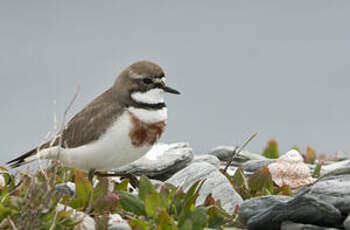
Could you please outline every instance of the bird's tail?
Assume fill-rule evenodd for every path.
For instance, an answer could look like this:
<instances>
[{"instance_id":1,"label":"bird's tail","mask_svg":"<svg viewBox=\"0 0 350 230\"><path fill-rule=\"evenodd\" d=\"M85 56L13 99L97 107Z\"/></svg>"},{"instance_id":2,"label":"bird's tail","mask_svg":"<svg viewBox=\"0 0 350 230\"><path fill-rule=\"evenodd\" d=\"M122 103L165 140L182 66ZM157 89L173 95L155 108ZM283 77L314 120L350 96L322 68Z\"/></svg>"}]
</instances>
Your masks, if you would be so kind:
<instances>
[{"instance_id":1,"label":"bird's tail","mask_svg":"<svg viewBox=\"0 0 350 230\"><path fill-rule=\"evenodd\" d=\"M58 146L50 147L49 147L48 143L47 143L38 148L33 149L22 155L6 163L7 164L11 167L14 168L19 167L26 164L39 159L46 159L56 155L59 150Z\"/></svg>"}]
</instances>

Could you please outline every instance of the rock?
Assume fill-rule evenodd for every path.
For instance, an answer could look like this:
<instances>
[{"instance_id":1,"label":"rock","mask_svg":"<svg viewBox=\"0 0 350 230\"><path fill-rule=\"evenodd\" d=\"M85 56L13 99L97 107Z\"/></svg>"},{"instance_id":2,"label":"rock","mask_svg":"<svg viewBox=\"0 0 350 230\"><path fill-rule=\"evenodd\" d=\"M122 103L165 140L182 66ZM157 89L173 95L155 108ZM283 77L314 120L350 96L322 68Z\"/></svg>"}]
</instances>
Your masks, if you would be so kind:
<instances>
[{"instance_id":1,"label":"rock","mask_svg":"<svg viewBox=\"0 0 350 230\"><path fill-rule=\"evenodd\" d=\"M185 168L175 174L165 182L172 184L176 186L182 186L185 191L194 183L199 180L206 180L201 188L199 196L197 200L197 205L202 205L206 197L211 193L215 200L220 200L223 208L229 213L233 213L236 205L240 205L243 201L239 194L235 191L230 183L224 175L214 166L208 163L204 162L200 162L191 164Z\"/></svg>"},{"instance_id":2,"label":"rock","mask_svg":"<svg viewBox=\"0 0 350 230\"><path fill-rule=\"evenodd\" d=\"M321 167L323 171L324 174L326 174L330 172L331 171L341 168L350 167L350 160L343 160L345 161L341 161L327 165L325 165Z\"/></svg>"},{"instance_id":3,"label":"rock","mask_svg":"<svg viewBox=\"0 0 350 230\"><path fill-rule=\"evenodd\" d=\"M350 159L350 152L342 151L340 151L336 153L336 157L338 161L341 161Z\"/></svg>"},{"instance_id":4,"label":"rock","mask_svg":"<svg viewBox=\"0 0 350 230\"><path fill-rule=\"evenodd\" d=\"M95 230L96 228L96 223L94 219L88 215L84 213L71 208L71 207L63 205L64 204L58 204L56 208L57 212L59 212L64 210L68 211L73 210L71 214L71 218L77 221L79 221L79 224L74 227L74 230Z\"/></svg>"},{"instance_id":5,"label":"rock","mask_svg":"<svg viewBox=\"0 0 350 230\"><path fill-rule=\"evenodd\" d=\"M288 221L281 223L281 230L337 230L337 228L330 228L313 225L307 224L296 223Z\"/></svg>"},{"instance_id":6,"label":"rock","mask_svg":"<svg viewBox=\"0 0 350 230\"><path fill-rule=\"evenodd\" d=\"M324 202L330 204L339 209L342 214L346 217L350 212L350 174L343 174L345 175L329 176L325 177L321 179L311 186L303 189L304 190L299 191L298 195L306 194L311 195L317 197Z\"/></svg>"},{"instance_id":7,"label":"rock","mask_svg":"<svg viewBox=\"0 0 350 230\"><path fill-rule=\"evenodd\" d=\"M113 214L109 216L108 225L108 230L130 230L132 229L126 220L125 220L118 214Z\"/></svg>"},{"instance_id":8,"label":"rock","mask_svg":"<svg viewBox=\"0 0 350 230\"><path fill-rule=\"evenodd\" d=\"M218 146L210 151L210 152L207 154L216 156L220 161L227 161L232 158L232 155L235 147L231 146ZM234 160L237 162L244 162L250 160L260 160L267 159L263 156L255 153L250 152L246 150L242 150L239 154L237 158Z\"/></svg>"},{"instance_id":9,"label":"rock","mask_svg":"<svg viewBox=\"0 0 350 230\"><path fill-rule=\"evenodd\" d=\"M228 167L226 173L227 171L228 175L233 176L238 168L239 167L232 166L230 166ZM222 165L221 167L220 165L220 169L224 169L226 167Z\"/></svg>"},{"instance_id":10,"label":"rock","mask_svg":"<svg viewBox=\"0 0 350 230\"><path fill-rule=\"evenodd\" d=\"M246 224L250 218L258 214L264 213L264 212L268 210L273 206L280 203L284 203L289 201L293 199L292 197L279 195L272 195L268 196L265 196L253 198L245 201L241 204L239 209L238 212L238 218L241 223Z\"/></svg>"},{"instance_id":11,"label":"rock","mask_svg":"<svg viewBox=\"0 0 350 230\"><path fill-rule=\"evenodd\" d=\"M145 175L152 179L157 179L163 181L167 179L175 173L185 167L191 162L193 158L193 154L192 150L187 143L176 143L174 144L158 144L153 147L147 154L138 160L130 164L117 169L111 170L115 173L128 173L140 176Z\"/></svg>"},{"instance_id":12,"label":"rock","mask_svg":"<svg viewBox=\"0 0 350 230\"><path fill-rule=\"evenodd\" d=\"M262 160L251 160L246 162L242 164L242 169L246 171L253 172L259 169L269 165L272 163L273 163L277 160L275 159L264 159Z\"/></svg>"},{"instance_id":13,"label":"rock","mask_svg":"<svg viewBox=\"0 0 350 230\"><path fill-rule=\"evenodd\" d=\"M212 155L205 154L205 155L194 156L194 157L191 163L206 162L213 165L214 166L218 168L220 167L220 161L216 156Z\"/></svg>"},{"instance_id":14,"label":"rock","mask_svg":"<svg viewBox=\"0 0 350 230\"><path fill-rule=\"evenodd\" d=\"M311 177L310 170L308 166L303 162L303 158L300 153L296 150L293 149L288 152L280 157L275 163L268 165L268 168L271 174L273 180L280 188L284 185L288 185L291 189L295 189L300 187L306 185L313 183L315 179Z\"/></svg>"},{"instance_id":15,"label":"rock","mask_svg":"<svg viewBox=\"0 0 350 230\"><path fill-rule=\"evenodd\" d=\"M55 186L56 192L60 195L64 195L69 194L67 195L74 196L76 193L76 187L75 183L71 182L65 182L67 183L56 184Z\"/></svg>"},{"instance_id":16,"label":"rock","mask_svg":"<svg viewBox=\"0 0 350 230\"><path fill-rule=\"evenodd\" d=\"M322 226L326 226L330 227L340 225L342 222L342 217L340 212L334 206L323 201L313 196L309 195L303 195L301 196L297 196L290 201L285 203L281 202L271 207L263 213L260 213L250 218L247 224L248 229L261 229L261 226L264 226L266 230L273 229L280 229L282 222L286 221L290 221L298 223L313 224Z\"/></svg>"},{"instance_id":17,"label":"rock","mask_svg":"<svg viewBox=\"0 0 350 230\"><path fill-rule=\"evenodd\" d=\"M343 224L343 225L345 229L346 230L350 230L350 213L345 220Z\"/></svg>"}]
</instances>

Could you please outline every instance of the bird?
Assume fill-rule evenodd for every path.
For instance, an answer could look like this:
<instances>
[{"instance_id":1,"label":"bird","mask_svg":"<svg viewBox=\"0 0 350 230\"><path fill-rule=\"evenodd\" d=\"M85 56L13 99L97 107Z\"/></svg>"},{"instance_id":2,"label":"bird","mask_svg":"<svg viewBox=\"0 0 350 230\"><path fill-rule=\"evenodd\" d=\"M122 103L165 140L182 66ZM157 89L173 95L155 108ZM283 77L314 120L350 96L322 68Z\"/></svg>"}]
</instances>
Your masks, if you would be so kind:
<instances>
[{"instance_id":1,"label":"bird","mask_svg":"<svg viewBox=\"0 0 350 230\"><path fill-rule=\"evenodd\" d=\"M160 66L150 61L140 61L132 64L119 74L112 86L91 102L71 119L60 133L53 139L41 145L6 163L11 167L15 168L40 159L51 159L58 160L65 166L78 169L85 172L90 172L106 171L126 165L138 159L148 152L157 142L163 133L167 123L167 108L164 99L165 93L176 94L181 93L165 84L165 74Z\"/></svg>"}]
</instances>

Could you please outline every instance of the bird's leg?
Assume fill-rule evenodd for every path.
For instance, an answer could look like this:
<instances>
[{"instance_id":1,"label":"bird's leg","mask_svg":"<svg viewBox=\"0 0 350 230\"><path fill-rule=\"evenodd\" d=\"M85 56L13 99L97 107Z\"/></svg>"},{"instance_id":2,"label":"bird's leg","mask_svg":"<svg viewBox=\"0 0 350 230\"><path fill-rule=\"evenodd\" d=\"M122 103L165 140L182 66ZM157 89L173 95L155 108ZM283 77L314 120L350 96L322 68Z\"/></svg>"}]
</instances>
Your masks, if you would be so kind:
<instances>
[{"instance_id":1,"label":"bird's leg","mask_svg":"<svg viewBox=\"0 0 350 230\"><path fill-rule=\"evenodd\" d=\"M93 178L96 172L96 169L90 169L88 173L88 179L91 184L92 185L88 195L88 199L85 205L83 210L85 210L83 211L87 213L91 210L88 209L90 209L90 205L89 204L91 203L93 188L94 190L93 183Z\"/></svg>"},{"instance_id":2,"label":"bird's leg","mask_svg":"<svg viewBox=\"0 0 350 230\"><path fill-rule=\"evenodd\" d=\"M105 177L110 177L115 176L124 177L128 178L130 183L133 187L138 188L139 186L139 182L137 178L133 175L128 173L106 173L96 172L94 173L98 176Z\"/></svg>"},{"instance_id":3,"label":"bird's leg","mask_svg":"<svg viewBox=\"0 0 350 230\"><path fill-rule=\"evenodd\" d=\"M90 169L88 173L88 178L89 182L93 185L93 178L96 172L96 169L92 168L94 169Z\"/></svg>"}]
</instances>

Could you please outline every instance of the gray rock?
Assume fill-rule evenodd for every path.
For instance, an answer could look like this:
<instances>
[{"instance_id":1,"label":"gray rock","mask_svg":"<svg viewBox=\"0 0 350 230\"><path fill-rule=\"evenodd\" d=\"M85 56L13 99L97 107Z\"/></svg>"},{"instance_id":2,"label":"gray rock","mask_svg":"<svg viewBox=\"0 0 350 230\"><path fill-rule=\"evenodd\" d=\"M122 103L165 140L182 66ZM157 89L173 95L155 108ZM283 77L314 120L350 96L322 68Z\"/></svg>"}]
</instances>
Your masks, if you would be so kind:
<instances>
[{"instance_id":1,"label":"gray rock","mask_svg":"<svg viewBox=\"0 0 350 230\"><path fill-rule=\"evenodd\" d=\"M269 165L270 164L276 161L276 159L264 159L262 160L251 160L244 163L243 164L242 166L243 170L251 172L253 172L259 169Z\"/></svg>"},{"instance_id":2,"label":"gray rock","mask_svg":"<svg viewBox=\"0 0 350 230\"><path fill-rule=\"evenodd\" d=\"M236 205L240 205L243 201L239 194L235 191L230 183L224 175L214 166L208 163L204 162L200 162L191 164L185 168L175 174L165 182L172 184L176 186L182 186L185 191L194 183L199 180L203 180L206 179L200 191L200 194L197 200L197 205L203 204L207 196L211 193L215 200L220 200L223 208L229 213L233 213Z\"/></svg>"},{"instance_id":3,"label":"gray rock","mask_svg":"<svg viewBox=\"0 0 350 230\"><path fill-rule=\"evenodd\" d=\"M241 204L239 209L238 212L238 217L239 221L243 224L246 224L250 218L258 214L264 213L264 212L268 210L273 206L280 203L284 203L289 201L293 199L293 198L289 196L273 195L269 195L271 196L266 196L258 197L247 200L246 200Z\"/></svg>"},{"instance_id":4,"label":"gray rock","mask_svg":"<svg viewBox=\"0 0 350 230\"><path fill-rule=\"evenodd\" d=\"M313 196L305 194L301 196L297 196L289 202L284 203L282 202L270 207L269 209L262 213L256 215L250 218L247 224L248 229L261 229L262 225L266 230L273 229L280 229L282 222L286 221L290 221L298 223L311 224L330 227L342 225L342 217L340 212L334 206L323 201Z\"/></svg>"},{"instance_id":5,"label":"gray rock","mask_svg":"<svg viewBox=\"0 0 350 230\"><path fill-rule=\"evenodd\" d=\"M232 158L233 151L235 147L231 146L218 146L210 151L208 154L216 156L220 161L227 161ZM263 156L255 153L250 152L246 150L243 150L239 153L238 157L234 160L237 162L244 162L250 160L258 160L267 159Z\"/></svg>"},{"instance_id":6,"label":"gray rock","mask_svg":"<svg viewBox=\"0 0 350 230\"><path fill-rule=\"evenodd\" d=\"M322 172L325 174L330 172L331 171L341 168L350 167L350 160L343 160L345 161L341 161L327 165L322 166Z\"/></svg>"},{"instance_id":7,"label":"gray rock","mask_svg":"<svg viewBox=\"0 0 350 230\"><path fill-rule=\"evenodd\" d=\"M226 171L230 176L234 176L235 173L238 168L238 167L233 166L229 166L227 169L227 171ZM220 169L223 169L227 166L222 165L221 164Z\"/></svg>"},{"instance_id":8,"label":"gray rock","mask_svg":"<svg viewBox=\"0 0 350 230\"><path fill-rule=\"evenodd\" d=\"M323 227L315 225L306 224L296 223L288 221L281 223L281 230L337 230L337 228L331 228Z\"/></svg>"},{"instance_id":9,"label":"gray rock","mask_svg":"<svg viewBox=\"0 0 350 230\"><path fill-rule=\"evenodd\" d=\"M324 202L332 205L341 211L344 216L347 216L350 211L350 174L343 174L345 175L329 176L325 177L321 179L311 186L303 189L298 192L299 195L306 194L311 195L317 197Z\"/></svg>"},{"instance_id":10,"label":"gray rock","mask_svg":"<svg viewBox=\"0 0 350 230\"><path fill-rule=\"evenodd\" d=\"M338 151L337 154L337 160L340 161L346 160L350 159L350 152L342 151Z\"/></svg>"},{"instance_id":11,"label":"gray rock","mask_svg":"<svg viewBox=\"0 0 350 230\"><path fill-rule=\"evenodd\" d=\"M187 143L176 143L174 144L158 144L151 149L147 154L138 160L130 164L120 168L112 170L112 172L119 173L128 173L139 176L144 175L148 176L149 178L156 179L163 181L167 179L175 173L185 167L191 162L193 158L193 154L192 150Z\"/></svg>"},{"instance_id":12,"label":"gray rock","mask_svg":"<svg viewBox=\"0 0 350 230\"><path fill-rule=\"evenodd\" d=\"M56 207L57 212L59 212L63 210L70 211L72 211L70 215L71 218L78 222L80 222L73 228L76 230L95 230L96 228L96 223L94 219L85 213L83 212L78 211L70 207L59 203Z\"/></svg>"},{"instance_id":13,"label":"gray rock","mask_svg":"<svg viewBox=\"0 0 350 230\"><path fill-rule=\"evenodd\" d=\"M350 230L350 213L345 220L343 224L343 225L346 230Z\"/></svg>"},{"instance_id":14,"label":"gray rock","mask_svg":"<svg viewBox=\"0 0 350 230\"><path fill-rule=\"evenodd\" d=\"M67 195L74 196L76 193L76 187L75 183L71 182L67 182L67 183L56 184L55 187L57 194L62 195Z\"/></svg>"},{"instance_id":15,"label":"gray rock","mask_svg":"<svg viewBox=\"0 0 350 230\"><path fill-rule=\"evenodd\" d=\"M113 214L109 216L108 226L108 230L130 230L132 229L126 220L125 220L118 214Z\"/></svg>"},{"instance_id":16,"label":"gray rock","mask_svg":"<svg viewBox=\"0 0 350 230\"><path fill-rule=\"evenodd\" d=\"M218 168L220 167L220 161L216 156L212 155L204 154L206 155L198 155L194 156L194 157L191 163L206 162L213 165L214 166Z\"/></svg>"}]
</instances>

